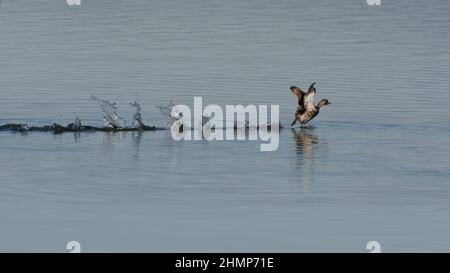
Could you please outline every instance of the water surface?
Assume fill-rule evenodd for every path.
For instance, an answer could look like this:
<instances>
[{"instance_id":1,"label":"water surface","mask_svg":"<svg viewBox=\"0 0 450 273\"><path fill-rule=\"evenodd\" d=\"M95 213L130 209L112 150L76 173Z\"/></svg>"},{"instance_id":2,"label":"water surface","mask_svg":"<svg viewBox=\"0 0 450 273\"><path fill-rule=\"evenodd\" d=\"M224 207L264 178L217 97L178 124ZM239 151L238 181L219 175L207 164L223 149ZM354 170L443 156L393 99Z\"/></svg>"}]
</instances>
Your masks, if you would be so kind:
<instances>
[{"instance_id":1,"label":"water surface","mask_svg":"<svg viewBox=\"0 0 450 273\"><path fill-rule=\"evenodd\" d=\"M414 0L384 1L381 7L369 7L364 0L274 1L206 1L83 0L81 7L69 7L62 1L3 0L0 7L0 123L21 122L38 125L73 122L79 106L82 122L94 125L102 124L100 108L90 98L91 94L117 102L119 114L130 121L135 111L128 103L138 101L142 107L142 118L147 125L164 126L164 120L155 106L173 102L193 105L193 96L203 96L205 104L279 104L281 122L289 125L297 104L288 87L294 84L306 89L313 80L317 82L317 98L328 98L333 103L312 122L314 128L281 130L279 149L274 152L260 153L258 141L174 142L166 131L149 132L60 134L0 132L0 251L64 251L67 241L80 240L83 251L350 251L364 252L367 241L379 240L383 251L449 251L450 173L450 120L449 95L450 71L449 2L444 0L422 1Z\"/></svg>"}]
</instances>

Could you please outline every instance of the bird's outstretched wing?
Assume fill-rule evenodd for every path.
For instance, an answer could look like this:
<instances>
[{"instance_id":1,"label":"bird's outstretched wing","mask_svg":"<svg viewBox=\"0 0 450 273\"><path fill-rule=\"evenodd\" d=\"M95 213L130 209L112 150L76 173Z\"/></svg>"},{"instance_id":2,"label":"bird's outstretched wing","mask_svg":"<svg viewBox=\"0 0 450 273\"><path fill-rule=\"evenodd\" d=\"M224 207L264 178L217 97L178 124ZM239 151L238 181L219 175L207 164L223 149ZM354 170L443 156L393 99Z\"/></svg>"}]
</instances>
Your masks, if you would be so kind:
<instances>
[{"instance_id":1,"label":"bird's outstretched wing","mask_svg":"<svg viewBox=\"0 0 450 273\"><path fill-rule=\"evenodd\" d=\"M303 108L305 108L304 100L305 98L305 92L303 91L299 88L295 86L291 86L290 89L295 96L297 97L298 101L298 105Z\"/></svg>"},{"instance_id":2,"label":"bird's outstretched wing","mask_svg":"<svg viewBox=\"0 0 450 273\"><path fill-rule=\"evenodd\" d=\"M314 99L315 93L316 95L316 90L314 86L317 83L313 83L309 88L308 91L305 96L305 107L307 111L310 111L315 110Z\"/></svg>"}]
</instances>

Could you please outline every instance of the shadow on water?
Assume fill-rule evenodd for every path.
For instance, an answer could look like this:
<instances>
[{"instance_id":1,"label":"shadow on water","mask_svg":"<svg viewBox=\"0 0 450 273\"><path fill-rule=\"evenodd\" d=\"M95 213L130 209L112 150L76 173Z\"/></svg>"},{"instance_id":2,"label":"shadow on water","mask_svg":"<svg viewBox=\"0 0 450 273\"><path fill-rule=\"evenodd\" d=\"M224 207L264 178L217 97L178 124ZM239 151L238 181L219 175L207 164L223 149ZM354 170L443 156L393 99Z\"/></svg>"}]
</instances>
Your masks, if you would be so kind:
<instances>
[{"instance_id":1,"label":"shadow on water","mask_svg":"<svg viewBox=\"0 0 450 273\"><path fill-rule=\"evenodd\" d=\"M127 132L105 132L107 133L103 134L102 143L102 151L107 153L111 153L111 151L113 151L116 144L117 144L123 139L127 137Z\"/></svg>"},{"instance_id":2,"label":"shadow on water","mask_svg":"<svg viewBox=\"0 0 450 273\"><path fill-rule=\"evenodd\" d=\"M74 139L75 143L79 143L81 136L81 132L75 132L73 133L74 135Z\"/></svg>"},{"instance_id":3,"label":"shadow on water","mask_svg":"<svg viewBox=\"0 0 450 273\"><path fill-rule=\"evenodd\" d=\"M132 132L132 142L134 149L134 158L138 159L139 157L140 148L141 144L142 138L143 133L141 132Z\"/></svg>"},{"instance_id":4,"label":"shadow on water","mask_svg":"<svg viewBox=\"0 0 450 273\"><path fill-rule=\"evenodd\" d=\"M313 191L314 175L314 155L317 150L319 146L319 141L317 136L313 133L314 129L313 127L307 127L309 128L291 129L294 135L295 143L295 148L297 159L295 162L293 173L294 183L293 187L297 192L305 194L309 194Z\"/></svg>"}]
</instances>

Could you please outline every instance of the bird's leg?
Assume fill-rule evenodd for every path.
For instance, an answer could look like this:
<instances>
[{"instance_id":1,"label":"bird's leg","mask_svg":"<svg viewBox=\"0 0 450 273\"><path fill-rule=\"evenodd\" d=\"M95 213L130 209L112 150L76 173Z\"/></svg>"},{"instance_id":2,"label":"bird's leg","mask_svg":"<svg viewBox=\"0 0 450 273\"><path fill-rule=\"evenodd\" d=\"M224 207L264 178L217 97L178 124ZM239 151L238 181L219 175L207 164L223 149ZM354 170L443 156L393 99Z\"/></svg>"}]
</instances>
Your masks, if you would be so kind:
<instances>
[{"instance_id":1,"label":"bird's leg","mask_svg":"<svg viewBox=\"0 0 450 273\"><path fill-rule=\"evenodd\" d=\"M291 127L294 126L297 121L297 119L296 117L292 123L291 122Z\"/></svg>"},{"instance_id":2,"label":"bird's leg","mask_svg":"<svg viewBox=\"0 0 450 273\"><path fill-rule=\"evenodd\" d=\"M307 128L309 128L309 124L308 126L307 123L301 123L301 127L302 129Z\"/></svg>"}]
</instances>

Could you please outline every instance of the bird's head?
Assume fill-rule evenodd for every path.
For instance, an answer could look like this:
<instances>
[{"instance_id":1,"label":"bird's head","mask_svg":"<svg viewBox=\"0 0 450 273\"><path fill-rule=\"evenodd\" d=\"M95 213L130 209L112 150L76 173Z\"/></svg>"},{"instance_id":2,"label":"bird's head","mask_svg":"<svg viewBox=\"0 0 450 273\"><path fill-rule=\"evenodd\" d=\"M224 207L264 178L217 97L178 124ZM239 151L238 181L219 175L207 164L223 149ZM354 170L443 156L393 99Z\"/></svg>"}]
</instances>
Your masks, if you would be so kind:
<instances>
[{"instance_id":1,"label":"bird's head","mask_svg":"<svg viewBox=\"0 0 450 273\"><path fill-rule=\"evenodd\" d=\"M326 99L322 99L318 104L318 108L321 108L325 106L331 105L331 102Z\"/></svg>"}]
</instances>

